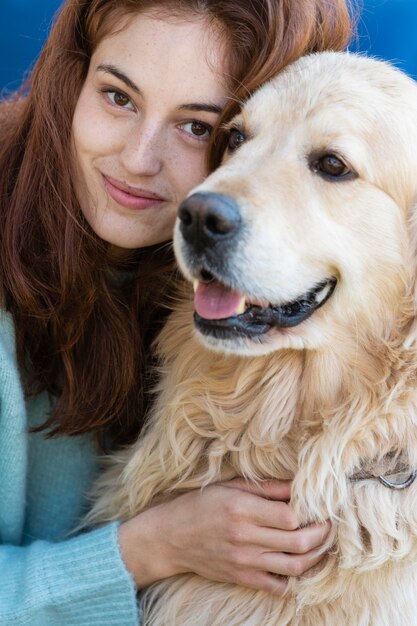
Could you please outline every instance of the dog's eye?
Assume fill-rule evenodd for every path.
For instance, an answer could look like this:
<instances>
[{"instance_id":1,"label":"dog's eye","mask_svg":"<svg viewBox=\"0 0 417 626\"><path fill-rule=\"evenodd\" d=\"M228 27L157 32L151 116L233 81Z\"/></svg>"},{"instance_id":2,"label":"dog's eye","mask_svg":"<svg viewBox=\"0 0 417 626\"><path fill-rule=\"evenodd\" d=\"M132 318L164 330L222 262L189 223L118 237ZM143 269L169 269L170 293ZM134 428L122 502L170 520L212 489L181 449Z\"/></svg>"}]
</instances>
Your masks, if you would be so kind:
<instances>
[{"instance_id":1,"label":"dog's eye","mask_svg":"<svg viewBox=\"0 0 417 626\"><path fill-rule=\"evenodd\" d=\"M230 130L228 142L228 150L232 152L239 148L241 144L245 142L245 137L243 133L238 129L234 128Z\"/></svg>"},{"instance_id":2,"label":"dog's eye","mask_svg":"<svg viewBox=\"0 0 417 626\"><path fill-rule=\"evenodd\" d=\"M340 158L333 154L326 154L313 161L312 166L313 171L324 176L326 179L342 179L354 177L356 175L352 171Z\"/></svg>"}]
</instances>

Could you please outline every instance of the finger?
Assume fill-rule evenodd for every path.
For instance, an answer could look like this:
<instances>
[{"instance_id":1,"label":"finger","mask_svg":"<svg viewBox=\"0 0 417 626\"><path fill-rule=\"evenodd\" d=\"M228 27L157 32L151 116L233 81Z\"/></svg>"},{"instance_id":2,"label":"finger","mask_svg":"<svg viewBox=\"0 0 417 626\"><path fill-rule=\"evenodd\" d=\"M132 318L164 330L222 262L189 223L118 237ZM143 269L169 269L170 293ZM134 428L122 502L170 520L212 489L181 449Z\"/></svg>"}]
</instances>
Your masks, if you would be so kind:
<instances>
[{"instance_id":1,"label":"finger","mask_svg":"<svg viewBox=\"0 0 417 626\"><path fill-rule=\"evenodd\" d=\"M290 505L285 502L268 500L257 497L257 499L252 501L250 511L253 523L261 527L284 530L289 531L293 531L299 528L300 522Z\"/></svg>"},{"instance_id":2,"label":"finger","mask_svg":"<svg viewBox=\"0 0 417 626\"><path fill-rule=\"evenodd\" d=\"M249 588L266 592L275 595L280 596L284 595L288 585L288 578L279 576L266 572L254 570L249 570L246 572L242 572L239 577L238 584Z\"/></svg>"},{"instance_id":3,"label":"finger","mask_svg":"<svg viewBox=\"0 0 417 626\"><path fill-rule=\"evenodd\" d=\"M236 489L231 490L223 489L223 497L226 493L226 498L223 498L224 502L225 510L231 519L241 523L243 522L253 525L284 530L294 530L298 528L300 524L293 510L286 502L269 500L259 496ZM230 490L230 495L226 492Z\"/></svg>"},{"instance_id":4,"label":"finger","mask_svg":"<svg viewBox=\"0 0 417 626\"><path fill-rule=\"evenodd\" d=\"M259 527L260 526L251 527L246 538L247 542L268 550L297 554L304 554L315 548L322 546L328 536L331 526L330 521L323 524L312 524L305 527L290 531Z\"/></svg>"},{"instance_id":5,"label":"finger","mask_svg":"<svg viewBox=\"0 0 417 626\"><path fill-rule=\"evenodd\" d=\"M249 482L242 478L236 478L231 480L219 483L218 484L231 488L236 488L261 497L273 500L280 500L285 501L290 499L291 491L291 481L287 480L267 480L257 483Z\"/></svg>"},{"instance_id":6,"label":"finger","mask_svg":"<svg viewBox=\"0 0 417 626\"><path fill-rule=\"evenodd\" d=\"M309 569L318 563L324 557L323 552L316 548L302 555L288 554L281 552L264 552L259 558L256 567L264 571L283 576L297 577L303 574Z\"/></svg>"}]
</instances>

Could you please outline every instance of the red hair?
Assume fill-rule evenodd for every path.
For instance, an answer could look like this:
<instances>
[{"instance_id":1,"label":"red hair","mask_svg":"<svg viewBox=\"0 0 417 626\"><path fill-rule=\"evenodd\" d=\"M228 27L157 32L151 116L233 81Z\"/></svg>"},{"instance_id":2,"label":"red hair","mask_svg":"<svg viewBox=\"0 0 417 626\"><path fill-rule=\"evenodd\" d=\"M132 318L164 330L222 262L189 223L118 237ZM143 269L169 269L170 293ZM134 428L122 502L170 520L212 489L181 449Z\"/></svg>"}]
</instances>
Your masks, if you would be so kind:
<instances>
[{"instance_id":1,"label":"red hair","mask_svg":"<svg viewBox=\"0 0 417 626\"><path fill-rule=\"evenodd\" d=\"M226 38L230 58L232 98L219 123L233 114L240 101L291 61L308 52L345 47L351 35L351 22L345 0L123 0L68 0L63 6L32 74L26 98L4 104L0 125L0 297L2 306L12 313L15 324L18 361L28 396L47 391L57 397L55 408L42 427L48 429L49 436L61 434L73 435L94 430L102 437L104 432L116 444L127 443L136 437L145 419L150 387L151 343L167 312L160 302L167 301L173 282L173 261L170 245L137 250L121 270L109 256L108 246L98 238L85 221L74 191L71 152L71 126L76 103L88 70L91 55L100 41L123 23L123 18L147 10L203 15L220 27ZM222 150L222 134L215 131L209 158L211 168L218 164Z\"/></svg>"}]
</instances>

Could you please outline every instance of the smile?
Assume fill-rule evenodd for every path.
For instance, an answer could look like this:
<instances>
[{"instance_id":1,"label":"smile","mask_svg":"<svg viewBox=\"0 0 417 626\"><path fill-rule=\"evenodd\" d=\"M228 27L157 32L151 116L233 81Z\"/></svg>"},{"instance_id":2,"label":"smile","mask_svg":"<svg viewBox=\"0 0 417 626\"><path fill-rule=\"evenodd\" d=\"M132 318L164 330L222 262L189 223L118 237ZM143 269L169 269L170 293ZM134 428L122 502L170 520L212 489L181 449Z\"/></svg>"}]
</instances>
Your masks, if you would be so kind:
<instances>
[{"instance_id":1,"label":"smile","mask_svg":"<svg viewBox=\"0 0 417 626\"><path fill-rule=\"evenodd\" d=\"M222 339L229 339L236 336L253 337L259 337L274 328L281 329L295 327L307 319L330 298L334 291L337 281L336 277L329 277L316 285L295 300L284 304L276 305L261 303L246 303L244 296L234 291L215 280L208 283L198 283L195 295L195 306L194 321L197 328L203 335L209 335ZM223 311L228 316L221 317Z\"/></svg>"},{"instance_id":2,"label":"smile","mask_svg":"<svg viewBox=\"0 0 417 626\"><path fill-rule=\"evenodd\" d=\"M120 182L103 175L103 181L105 189L110 197L117 203L125 208L133 210L142 210L160 206L166 200L157 194L148 190L131 187Z\"/></svg>"}]
</instances>

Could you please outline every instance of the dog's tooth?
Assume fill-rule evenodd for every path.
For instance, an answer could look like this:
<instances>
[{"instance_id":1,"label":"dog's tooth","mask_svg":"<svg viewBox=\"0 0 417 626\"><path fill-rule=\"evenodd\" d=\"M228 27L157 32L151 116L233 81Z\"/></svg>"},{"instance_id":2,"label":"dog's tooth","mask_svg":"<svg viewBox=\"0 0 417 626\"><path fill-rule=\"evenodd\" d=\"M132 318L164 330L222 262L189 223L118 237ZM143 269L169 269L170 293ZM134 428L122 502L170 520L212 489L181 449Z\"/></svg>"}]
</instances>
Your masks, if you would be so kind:
<instances>
[{"instance_id":1,"label":"dog's tooth","mask_svg":"<svg viewBox=\"0 0 417 626\"><path fill-rule=\"evenodd\" d=\"M246 308L246 301L244 296L242 296L236 311L237 316L238 315L244 313Z\"/></svg>"},{"instance_id":2,"label":"dog's tooth","mask_svg":"<svg viewBox=\"0 0 417 626\"><path fill-rule=\"evenodd\" d=\"M194 292L196 292L200 281L198 279L194 279L196 280L193 280L193 288Z\"/></svg>"}]
</instances>

